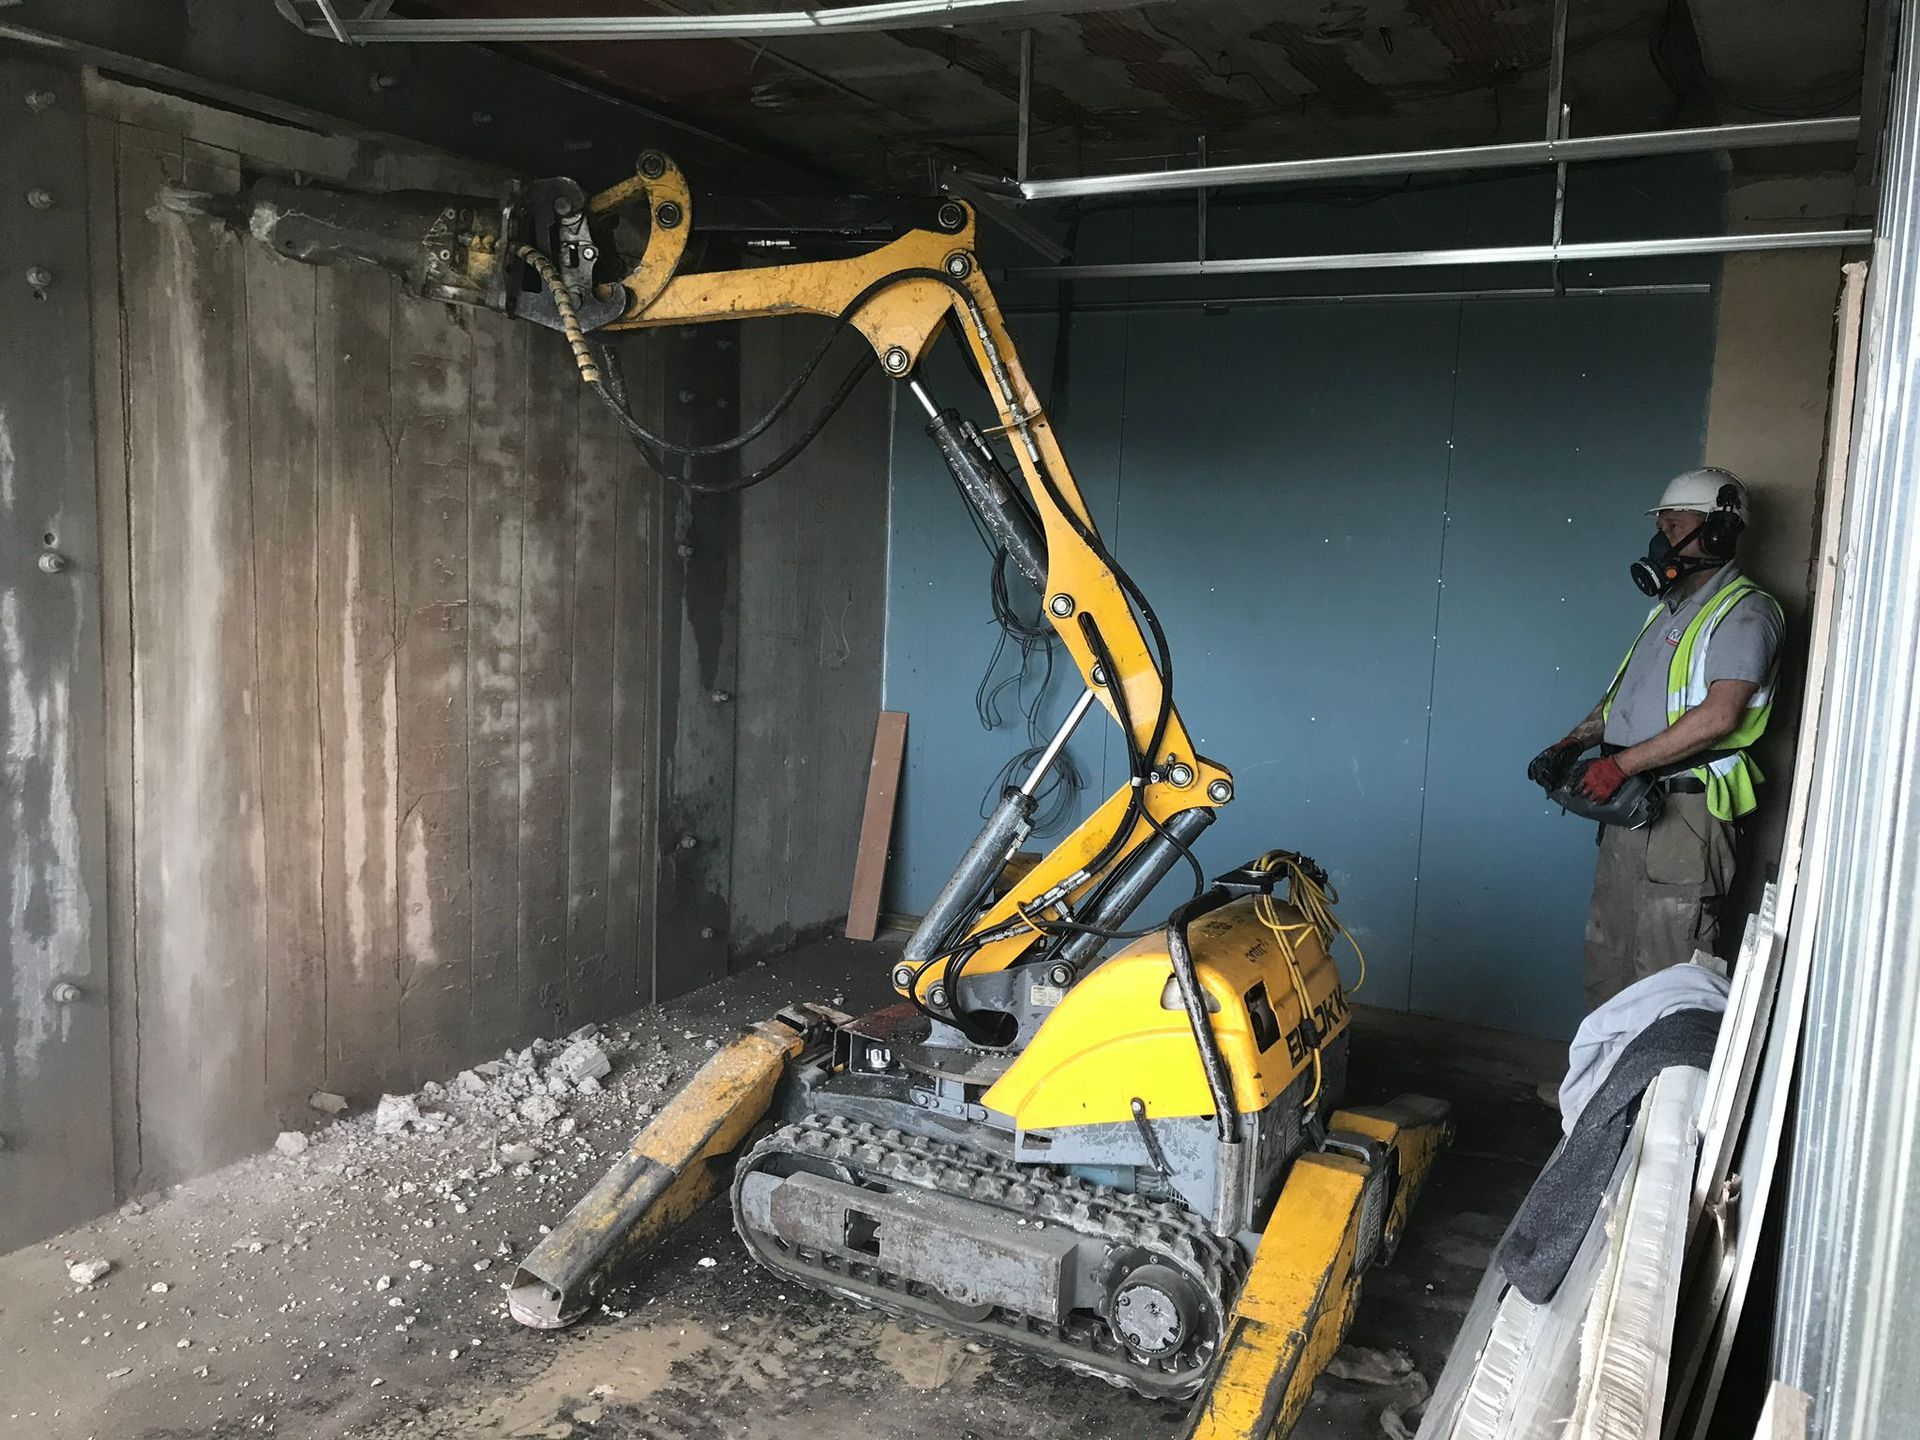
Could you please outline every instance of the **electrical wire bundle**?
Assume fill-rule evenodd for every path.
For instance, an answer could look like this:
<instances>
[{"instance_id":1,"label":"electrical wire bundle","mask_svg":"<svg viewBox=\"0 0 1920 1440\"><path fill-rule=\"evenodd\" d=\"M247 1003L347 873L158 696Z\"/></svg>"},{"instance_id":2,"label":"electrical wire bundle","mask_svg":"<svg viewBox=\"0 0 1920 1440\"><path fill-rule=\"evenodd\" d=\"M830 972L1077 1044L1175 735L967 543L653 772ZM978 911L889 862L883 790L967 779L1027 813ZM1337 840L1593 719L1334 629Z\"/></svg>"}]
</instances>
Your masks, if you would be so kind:
<instances>
[{"instance_id":1,"label":"electrical wire bundle","mask_svg":"<svg viewBox=\"0 0 1920 1440\"><path fill-rule=\"evenodd\" d=\"M997 637L974 698L981 729L991 732L1010 722L1002 703L1009 692L1024 723L1027 745L1004 762L983 794L979 814L987 819L1007 785L1017 784L1044 753L1048 739L1040 718L1053 683L1058 635L1040 616L1029 621L1014 608L1006 579L1007 551L995 545L975 515L975 524L992 553L990 591ZM1040 804L1031 822L1033 836L1045 837L1058 833L1072 816L1075 798L1086 788L1086 779L1068 749L1063 747L1035 795ZM1010 674L1000 675L1002 661L1010 647L1017 652L1018 665Z\"/></svg>"},{"instance_id":2,"label":"electrical wire bundle","mask_svg":"<svg viewBox=\"0 0 1920 1440\"><path fill-rule=\"evenodd\" d=\"M1173 671L1171 652L1162 625L1142 591L1095 532L1067 502L1043 460L1034 469L1053 506L1112 575L1143 623L1152 644L1154 667L1161 681L1159 702L1147 746L1139 744L1124 685L1108 686L1128 758L1128 798L1119 821L1097 854L1080 868L1097 879L1085 906L1093 906L1101 889L1115 877L1107 869L1118 859L1141 822L1176 846L1193 873L1195 898L1205 890L1205 873L1190 847L1169 832L1145 805L1146 788L1153 781L1153 755L1158 755L1171 719ZM1058 916L1041 916L1022 910L1013 920L963 939L951 934L942 939L943 950L926 961L907 988L911 1003L931 1018L947 1020L918 999L918 976L938 964L952 1023L977 1044L1005 1043L1008 1039L970 1013L959 997L959 982L972 958L987 945L1028 932L1051 941L1084 932L1112 941L1137 939L1163 928L1164 922L1138 930L1110 930ZM1076 620L1099 673L1112 678L1120 674L1095 616L1082 610ZM967 914L977 915L984 893ZM974 921L966 920L954 928L961 932Z\"/></svg>"},{"instance_id":3,"label":"electrical wire bundle","mask_svg":"<svg viewBox=\"0 0 1920 1440\"><path fill-rule=\"evenodd\" d=\"M1271 893L1260 895L1256 901L1256 916L1273 936L1286 964L1303 1020L1310 1022L1313 1010L1296 945L1308 933L1317 934L1321 945L1330 953L1335 936L1345 937L1359 961L1359 977L1346 992L1350 997L1364 986L1366 971L1365 956L1352 932L1334 915L1332 907L1339 902L1337 891L1308 872L1307 862L1294 852L1272 851L1262 855L1252 868L1262 874L1285 871L1286 894L1279 903ZM1320 1048L1317 1043L1310 1047L1314 1069L1314 1082L1302 1108L1310 1112L1318 1102L1324 1084ZM1278 903L1288 904L1301 918L1289 923L1279 914Z\"/></svg>"}]
</instances>

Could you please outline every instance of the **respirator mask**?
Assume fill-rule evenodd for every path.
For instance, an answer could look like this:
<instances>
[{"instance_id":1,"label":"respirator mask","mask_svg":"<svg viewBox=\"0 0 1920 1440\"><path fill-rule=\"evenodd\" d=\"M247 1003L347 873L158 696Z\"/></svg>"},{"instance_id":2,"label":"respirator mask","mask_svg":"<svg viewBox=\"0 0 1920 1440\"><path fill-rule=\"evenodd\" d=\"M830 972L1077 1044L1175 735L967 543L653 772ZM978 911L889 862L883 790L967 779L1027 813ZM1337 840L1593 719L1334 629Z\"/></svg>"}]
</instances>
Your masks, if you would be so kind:
<instances>
[{"instance_id":1,"label":"respirator mask","mask_svg":"<svg viewBox=\"0 0 1920 1440\"><path fill-rule=\"evenodd\" d=\"M1637 588L1648 597L1658 599L1667 595L1686 578L1703 570L1717 569L1733 557L1744 522L1740 514L1740 491L1735 484L1721 486L1712 512L1678 542L1669 542L1664 532L1657 529L1649 542L1646 555L1630 564L1630 575ZM1701 555L1688 556L1681 554L1697 538L1700 542Z\"/></svg>"}]
</instances>

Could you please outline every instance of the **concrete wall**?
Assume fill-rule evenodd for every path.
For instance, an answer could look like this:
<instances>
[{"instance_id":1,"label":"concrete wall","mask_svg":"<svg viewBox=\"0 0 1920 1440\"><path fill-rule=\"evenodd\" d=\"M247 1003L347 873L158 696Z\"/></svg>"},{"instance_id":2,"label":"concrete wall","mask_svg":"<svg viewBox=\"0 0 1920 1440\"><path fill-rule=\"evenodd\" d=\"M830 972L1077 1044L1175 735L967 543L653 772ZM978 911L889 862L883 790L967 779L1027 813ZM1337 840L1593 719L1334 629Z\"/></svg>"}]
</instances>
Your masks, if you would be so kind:
<instances>
[{"instance_id":1,"label":"concrete wall","mask_svg":"<svg viewBox=\"0 0 1920 1440\"><path fill-rule=\"evenodd\" d=\"M108 564L96 574L107 619L109 984L94 998L111 1012L117 1185L121 1194L198 1174L313 1118L306 1096L323 1088L366 1102L522 1042L701 986L845 915L879 690L889 411L885 385L868 380L806 454L766 485L739 496L691 495L649 470L578 376L558 336L502 317L413 300L377 270L308 268L158 204L163 185L224 191L260 169L368 188L423 186L486 194L499 177L424 151L299 131L109 81L94 82L89 210L102 319L95 353ZM616 344L642 419L683 440L714 440L771 405L823 331L795 320L641 333ZM816 387L751 453L754 464L795 436L831 383ZM822 374L835 378L859 351L845 346Z\"/></svg>"},{"instance_id":2,"label":"concrete wall","mask_svg":"<svg viewBox=\"0 0 1920 1440\"><path fill-rule=\"evenodd\" d=\"M114 1036L122 1189L168 1183L233 1158L314 1117L306 1097L321 1088L367 1102L539 1034L555 1034L682 987L654 967L649 834L658 674L660 494L553 336L497 316L413 300L377 270L310 268L158 204L163 185L231 189L244 169L286 169L376 187L413 183L483 190L492 177L104 85L95 88L93 240L106 320L97 352L103 506L119 564L106 570L108 702L124 757L109 794ZM629 348L630 381L651 407L660 385L648 341Z\"/></svg>"},{"instance_id":3,"label":"concrete wall","mask_svg":"<svg viewBox=\"0 0 1920 1440\"><path fill-rule=\"evenodd\" d=\"M1218 870L1274 845L1305 849L1329 865L1370 964L1363 1000L1560 1037L1575 1025L1593 828L1552 811L1523 777L1527 759L1578 720L1599 696L1645 611L1624 571L1650 530L1643 513L1666 476L1702 455L1715 324L1711 266L1567 273L1566 284L1695 284L1690 291L1559 299L1379 300L1288 306L1233 302L1274 282L1248 278L1212 309L1153 309L1136 302L1181 292L1163 284L1074 294L1065 391L1053 387L1056 316L1021 315L1018 333L1097 521L1160 610L1177 652L1179 701L1198 745L1237 772L1238 796L1204 840L1204 863ZM985 602L986 561L919 426L903 416L896 440L886 703L912 713L892 905L921 908L965 844L994 770L1027 740L1019 725L983 732L969 701L994 643ZM1336 204L1297 202L1209 216L1217 254L1510 242L1536 228L1551 193L1534 178ZM1719 184L1711 166L1607 168L1576 181L1568 234L1704 233L1719 225ZM1092 217L1078 238L1087 259L1176 255L1193 240L1191 209L1169 207ZM1424 275L1306 276L1312 287L1395 291L1545 280L1545 276ZM1073 745L1103 799L1123 778L1107 724L1091 725ZM971 382L941 367L930 374L941 396L974 405ZM1042 728L1073 696L1069 671L1038 705ZM1175 885L1138 912L1164 914Z\"/></svg>"},{"instance_id":4,"label":"concrete wall","mask_svg":"<svg viewBox=\"0 0 1920 1440\"><path fill-rule=\"evenodd\" d=\"M847 913L880 689L887 533L889 387L876 373L868 376L818 438L786 469L741 497L739 538L739 628L730 909L733 963L746 963L837 924ZM742 330L741 419L755 420L771 406L830 330L828 321L792 320L754 322ZM756 458L790 444L860 351L856 340L841 337L804 397L753 451Z\"/></svg>"}]
</instances>

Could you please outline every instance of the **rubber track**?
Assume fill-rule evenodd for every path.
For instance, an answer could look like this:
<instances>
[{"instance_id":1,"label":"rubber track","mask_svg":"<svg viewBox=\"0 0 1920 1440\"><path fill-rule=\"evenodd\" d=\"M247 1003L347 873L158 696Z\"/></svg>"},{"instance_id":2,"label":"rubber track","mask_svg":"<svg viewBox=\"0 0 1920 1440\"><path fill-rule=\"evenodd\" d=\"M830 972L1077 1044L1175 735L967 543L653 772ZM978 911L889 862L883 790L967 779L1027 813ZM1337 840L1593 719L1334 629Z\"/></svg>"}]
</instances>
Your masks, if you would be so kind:
<instances>
[{"instance_id":1,"label":"rubber track","mask_svg":"<svg viewBox=\"0 0 1920 1440\"><path fill-rule=\"evenodd\" d=\"M1247 1265L1238 1245L1214 1235L1194 1213L1174 1201L1156 1201L1091 1182L1053 1167L1017 1164L970 1148L840 1116L810 1116L767 1135L742 1159L736 1171L732 1199L735 1225L753 1256L774 1272L910 1321L933 1324L964 1337L1013 1344L1036 1359L1159 1399L1186 1398L1201 1387ZM1001 1307L975 1322L945 1308L933 1287L867 1262L799 1248L750 1230L742 1221L739 1196L744 1177L786 1156L804 1162L803 1168L848 1174L895 1189L912 1186L1071 1229L1090 1238L1139 1250L1186 1273L1213 1308L1184 1350L1156 1362L1137 1359L1113 1337L1105 1321L1078 1311L1061 1324Z\"/></svg>"}]
</instances>

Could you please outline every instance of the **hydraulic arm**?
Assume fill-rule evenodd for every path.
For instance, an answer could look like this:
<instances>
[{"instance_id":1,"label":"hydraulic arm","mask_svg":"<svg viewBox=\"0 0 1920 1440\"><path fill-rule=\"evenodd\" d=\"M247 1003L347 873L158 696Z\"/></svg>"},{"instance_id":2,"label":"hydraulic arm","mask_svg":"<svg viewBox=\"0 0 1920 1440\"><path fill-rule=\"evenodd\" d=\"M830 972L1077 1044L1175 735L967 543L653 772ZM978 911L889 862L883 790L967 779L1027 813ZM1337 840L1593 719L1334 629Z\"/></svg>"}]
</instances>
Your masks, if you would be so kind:
<instances>
[{"instance_id":1,"label":"hydraulic arm","mask_svg":"<svg viewBox=\"0 0 1920 1440\"><path fill-rule=\"evenodd\" d=\"M665 155L645 152L633 177L592 196L564 178L517 185L493 199L417 192L365 197L264 179L231 197L175 193L174 208L216 216L300 261L377 263L421 297L494 309L562 332L580 373L662 477L692 490L735 491L778 472L876 365L918 415L1000 559L1028 584L1083 688L1027 774L1010 784L905 946L891 977L902 1002L861 1017L796 1005L724 1045L516 1271L509 1306L522 1323L551 1329L582 1316L618 1262L728 1185L735 1223L752 1254L777 1273L891 1312L1017 1346L1040 1359L1157 1397L1200 1397L1188 1434L1250 1437L1289 1427L1349 1321L1364 1270L1390 1254L1449 1128L1444 1105L1412 1097L1372 1110L1339 1109L1351 1010L1330 948L1342 934L1329 875L1305 856L1274 850L1208 884L1191 846L1234 792L1229 772L1197 753L1173 699L1173 657L1153 607L1100 537L977 259L974 212L960 201L896 202L877 223L842 216L828 228L833 256L764 264L764 222L726 253L726 225L700 227L688 182ZM611 337L624 330L796 314L828 317L833 331L769 412L726 442L680 445L633 413ZM1115 721L1128 780L1023 874L1006 865L1032 832L1039 795L1069 739L1097 704ZM754 467L742 457L807 390L838 338L851 329L862 351L791 445ZM919 367L939 333L956 333L994 411L980 427L928 391ZM1121 929L1159 880L1183 861L1194 870L1194 894L1159 925ZM689 245L721 233L720 251Z\"/></svg>"},{"instance_id":2,"label":"hydraulic arm","mask_svg":"<svg viewBox=\"0 0 1920 1440\"><path fill-rule=\"evenodd\" d=\"M884 374L902 382L956 481L1012 564L1044 598L1043 611L1094 699L1119 723L1129 755L1129 780L1000 897L988 897L1003 864L1028 834L1040 769L1006 796L929 911L893 979L902 994L976 1039L993 1039L971 1015L959 980L986 978L1044 948L1060 984L1072 979L1234 790L1228 770L1197 754L1171 695L1171 653L1150 605L1101 540L976 255L974 211L957 199L927 205L922 226L848 257L702 271L683 268L696 211L686 178L664 154L647 151L631 178L590 197L565 178L516 185L498 199L411 192L371 197L263 179L237 196L176 196L176 205L218 215L292 257L317 263L354 260L383 265L423 297L488 307L563 331L585 381L607 400L658 469L692 488L731 489L773 472L715 471L729 456L686 452L645 429L628 408L604 335L634 329L811 312L857 330ZM915 373L934 340L950 323L963 342L997 412L985 433L931 396ZM991 439L1005 444L1023 484L1005 469ZM829 411L859 377L857 367L830 400ZM1076 706L1061 741L1086 710Z\"/></svg>"}]
</instances>

